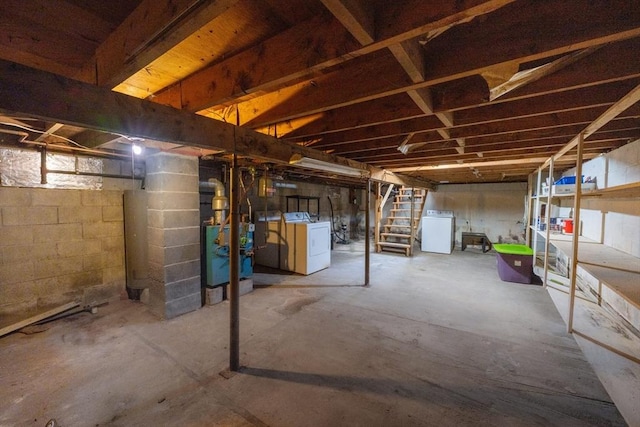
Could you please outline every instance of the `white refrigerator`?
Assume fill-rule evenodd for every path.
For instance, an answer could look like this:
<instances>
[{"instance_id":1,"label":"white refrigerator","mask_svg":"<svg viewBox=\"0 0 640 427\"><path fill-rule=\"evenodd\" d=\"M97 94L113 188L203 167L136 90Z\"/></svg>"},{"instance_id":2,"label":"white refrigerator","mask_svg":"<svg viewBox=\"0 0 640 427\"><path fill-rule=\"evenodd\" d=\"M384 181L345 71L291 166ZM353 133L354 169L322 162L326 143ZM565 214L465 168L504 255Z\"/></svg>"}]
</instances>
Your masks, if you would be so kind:
<instances>
[{"instance_id":1,"label":"white refrigerator","mask_svg":"<svg viewBox=\"0 0 640 427\"><path fill-rule=\"evenodd\" d=\"M427 216L422 218L422 231L421 250L427 252L450 254L453 249L455 241L455 218L452 211L427 211Z\"/></svg>"}]
</instances>

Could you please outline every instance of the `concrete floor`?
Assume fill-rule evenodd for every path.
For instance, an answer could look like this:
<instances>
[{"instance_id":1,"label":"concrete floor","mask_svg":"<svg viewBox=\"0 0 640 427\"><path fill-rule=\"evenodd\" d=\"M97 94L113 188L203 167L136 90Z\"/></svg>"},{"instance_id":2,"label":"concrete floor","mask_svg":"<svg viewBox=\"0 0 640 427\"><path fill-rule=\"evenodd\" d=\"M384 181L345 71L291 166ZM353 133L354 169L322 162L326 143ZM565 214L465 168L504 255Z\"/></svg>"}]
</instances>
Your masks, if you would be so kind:
<instances>
[{"instance_id":1,"label":"concrete floor","mask_svg":"<svg viewBox=\"0 0 640 427\"><path fill-rule=\"evenodd\" d=\"M391 254L371 254L371 286L363 289L363 250L344 246L334 251L331 268L310 276L255 273L256 291L241 297L241 372L230 376L223 372L228 365L228 303L210 306L169 321L159 321L140 303L122 301L109 304L94 315L87 313L52 322L46 332L30 335L15 333L0 340L0 426L42 426L53 417L63 426L204 425L245 426L404 426L421 425L454 426L543 426L626 425L556 310L548 293L539 286L504 283L496 275L495 254L472 250L446 255L418 253L412 258Z\"/></svg>"}]
</instances>

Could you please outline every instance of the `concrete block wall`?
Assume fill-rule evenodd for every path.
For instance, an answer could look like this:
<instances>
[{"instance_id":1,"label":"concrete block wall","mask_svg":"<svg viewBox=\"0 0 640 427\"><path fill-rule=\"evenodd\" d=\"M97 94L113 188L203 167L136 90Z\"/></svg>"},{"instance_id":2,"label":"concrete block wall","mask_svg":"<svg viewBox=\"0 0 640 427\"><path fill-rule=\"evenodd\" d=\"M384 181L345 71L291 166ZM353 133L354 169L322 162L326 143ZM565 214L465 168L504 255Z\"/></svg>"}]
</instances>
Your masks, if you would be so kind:
<instances>
[{"instance_id":1,"label":"concrete block wall","mask_svg":"<svg viewBox=\"0 0 640 427\"><path fill-rule=\"evenodd\" d=\"M202 307L200 253L200 228L198 158L164 153L157 153L148 156L146 162L147 173L146 188L148 195L148 227L150 284L149 293L149 304L152 311L162 318L171 318Z\"/></svg>"},{"instance_id":2,"label":"concrete block wall","mask_svg":"<svg viewBox=\"0 0 640 427\"><path fill-rule=\"evenodd\" d=\"M118 175L125 177L132 176L132 167L136 177L145 176L145 164L141 156L140 158L136 157L134 164L129 160L122 160L106 159L102 160L103 167L101 171L105 174ZM102 188L105 190L137 190L141 189L142 179L102 177Z\"/></svg>"},{"instance_id":3,"label":"concrete block wall","mask_svg":"<svg viewBox=\"0 0 640 427\"><path fill-rule=\"evenodd\" d=\"M74 301L84 304L99 303L118 297L125 288L125 281L122 192L116 191L66 190L58 189L0 187L0 315L7 315L44 309Z\"/></svg>"},{"instance_id":4,"label":"concrete block wall","mask_svg":"<svg viewBox=\"0 0 640 427\"><path fill-rule=\"evenodd\" d=\"M459 184L439 185L437 191L428 192L423 215L425 215L427 210L452 210L456 219L456 226L455 235L456 245L460 245L462 232L472 231L485 233L492 242L521 243L525 242L524 236L525 226L523 222L525 215L524 205L527 192L527 183L495 183L493 184Z\"/></svg>"}]
</instances>

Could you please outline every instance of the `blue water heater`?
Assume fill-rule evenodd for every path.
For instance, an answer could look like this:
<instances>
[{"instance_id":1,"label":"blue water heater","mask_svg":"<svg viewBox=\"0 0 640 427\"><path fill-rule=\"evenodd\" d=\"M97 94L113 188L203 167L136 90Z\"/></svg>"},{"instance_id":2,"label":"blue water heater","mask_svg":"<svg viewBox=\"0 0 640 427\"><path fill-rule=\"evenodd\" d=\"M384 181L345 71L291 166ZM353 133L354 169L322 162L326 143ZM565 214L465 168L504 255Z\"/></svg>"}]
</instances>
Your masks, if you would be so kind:
<instances>
[{"instance_id":1,"label":"blue water heater","mask_svg":"<svg viewBox=\"0 0 640 427\"><path fill-rule=\"evenodd\" d=\"M224 233L220 233L220 225L206 226L205 240L206 242L206 264L207 268L206 275L206 283L210 288L229 283L230 259L229 252L230 228L228 224L224 228ZM251 277L253 273L252 262L254 224L244 223L240 225L240 256L239 275L240 279L245 279Z\"/></svg>"}]
</instances>

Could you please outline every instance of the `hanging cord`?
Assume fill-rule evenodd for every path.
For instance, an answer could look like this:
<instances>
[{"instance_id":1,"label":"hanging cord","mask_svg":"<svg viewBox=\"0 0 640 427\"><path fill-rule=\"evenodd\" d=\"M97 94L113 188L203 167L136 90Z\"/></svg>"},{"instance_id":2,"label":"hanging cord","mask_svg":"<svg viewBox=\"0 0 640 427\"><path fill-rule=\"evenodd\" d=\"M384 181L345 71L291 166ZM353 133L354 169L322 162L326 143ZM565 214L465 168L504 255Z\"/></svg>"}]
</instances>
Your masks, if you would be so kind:
<instances>
[{"instance_id":1,"label":"hanging cord","mask_svg":"<svg viewBox=\"0 0 640 427\"><path fill-rule=\"evenodd\" d=\"M329 202L331 214L331 226L333 235L335 236L338 241L338 243L346 244L350 243L345 239L344 232L342 238L338 233L335 228L335 224L333 207L331 198L327 195Z\"/></svg>"},{"instance_id":2,"label":"hanging cord","mask_svg":"<svg viewBox=\"0 0 640 427\"><path fill-rule=\"evenodd\" d=\"M266 248L267 244L270 234L270 228L268 225L269 222L268 217L268 198L267 194L268 176L268 167L265 167L264 178L263 176L265 188L264 205L264 214L263 218L265 225L264 236L264 245L256 245L257 250Z\"/></svg>"}]
</instances>

